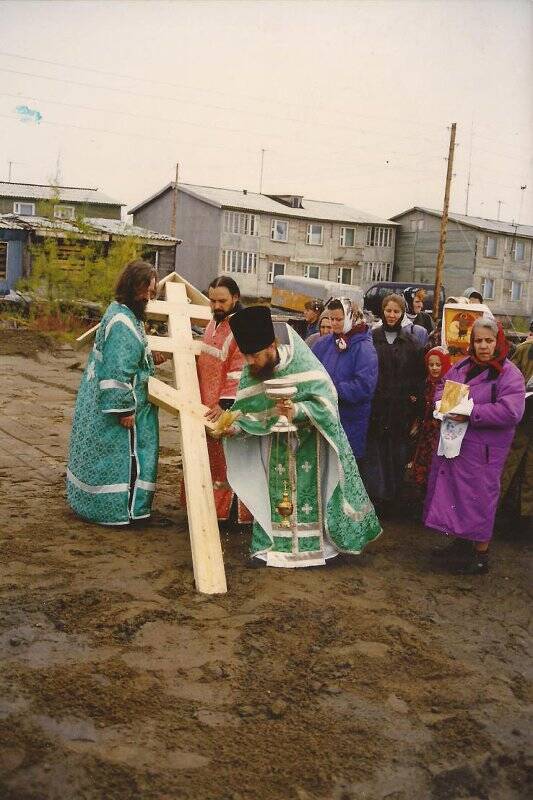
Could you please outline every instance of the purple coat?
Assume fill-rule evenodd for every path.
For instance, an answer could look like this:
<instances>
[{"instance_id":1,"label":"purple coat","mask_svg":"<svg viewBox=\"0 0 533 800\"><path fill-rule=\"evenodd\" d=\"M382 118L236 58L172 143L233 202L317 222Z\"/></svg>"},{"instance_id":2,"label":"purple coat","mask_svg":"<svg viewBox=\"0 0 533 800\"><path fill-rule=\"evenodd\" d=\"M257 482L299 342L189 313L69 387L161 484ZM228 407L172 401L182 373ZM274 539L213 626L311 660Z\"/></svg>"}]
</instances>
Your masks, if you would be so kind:
<instances>
[{"instance_id":1,"label":"purple coat","mask_svg":"<svg viewBox=\"0 0 533 800\"><path fill-rule=\"evenodd\" d=\"M347 349L341 352L335 344L336 334L327 334L316 341L312 349L329 374L337 390L340 419L349 441L355 457L359 458L364 455L372 400L376 387L378 376L378 359L371 332L367 331L353 334L347 339Z\"/></svg>"},{"instance_id":2,"label":"purple coat","mask_svg":"<svg viewBox=\"0 0 533 800\"><path fill-rule=\"evenodd\" d=\"M514 364L506 359L501 373L492 380L487 369L469 381L470 393L474 405L459 456L451 459L434 455L428 485L423 518L425 525L442 532L470 540L483 542L491 539L500 489L500 478L516 427L523 415L525 402L525 386L523 376ZM466 375L473 362L468 358L461 361L446 374L446 379L466 383ZM444 385L443 381L435 394L435 401L441 398Z\"/></svg>"}]
</instances>

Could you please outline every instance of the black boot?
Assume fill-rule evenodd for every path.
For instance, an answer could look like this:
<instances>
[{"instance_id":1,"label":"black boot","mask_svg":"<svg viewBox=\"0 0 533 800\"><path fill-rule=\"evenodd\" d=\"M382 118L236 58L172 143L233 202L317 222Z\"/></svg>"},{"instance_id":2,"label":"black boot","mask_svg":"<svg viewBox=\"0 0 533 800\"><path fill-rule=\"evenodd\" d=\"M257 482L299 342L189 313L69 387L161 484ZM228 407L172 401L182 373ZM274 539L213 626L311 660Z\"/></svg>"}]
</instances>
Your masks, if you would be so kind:
<instances>
[{"instance_id":1,"label":"black boot","mask_svg":"<svg viewBox=\"0 0 533 800\"><path fill-rule=\"evenodd\" d=\"M471 556L465 564L458 570L460 574L469 575L478 575L487 573L489 570L489 556L488 551L484 552L479 552L474 550Z\"/></svg>"}]
</instances>

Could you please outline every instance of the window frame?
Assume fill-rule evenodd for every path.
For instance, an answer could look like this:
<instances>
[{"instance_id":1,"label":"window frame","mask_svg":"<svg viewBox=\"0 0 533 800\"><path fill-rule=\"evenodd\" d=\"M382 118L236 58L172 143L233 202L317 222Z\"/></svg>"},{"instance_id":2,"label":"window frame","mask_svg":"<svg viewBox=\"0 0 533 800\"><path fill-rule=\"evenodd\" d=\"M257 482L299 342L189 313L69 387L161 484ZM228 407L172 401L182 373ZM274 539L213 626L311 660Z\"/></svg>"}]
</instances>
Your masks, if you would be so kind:
<instances>
[{"instance_id":1,"label":"window frame","mask_svg":"<svg viewBox=\"0 0 533 800\"><path fill-rule=\"evenodd\" d=\"M13 206L13 213L22 216L35 216L35 202L27 201L14 201ZM20 210L20 206L29 206L33 209L30 214L25 214Z\"/></svg>"},{"instance_id":2,"label":"window frame","mask_svg":"<svg viewBox=\"0 0 533 800\"><path fill-rule=\"evenodd\" d=\"M362 281L371 283L380 282L388 282L392 281L392 276L393 266L392 262L378 261L364 261L362 264Z\"/></svg>"},{"instance_id":3,"label":"window frame","mask_svg":"<svg viewBox=\"0 0 533 800\"><path fill-rule=\"evenodd\" d=\"M319 223L308 223L307 226L306 241L307 245L312 246L323 246L324 240L324 225ZM313 235L312 230L313 227L320 228L320 242L314 242L310 240Z\"/></svg>"},{"instance_id":4,"label":"window frame","mask_svg":"<svg viewBox=\"0 0 533 800\"><path fill-rule=\"evenodd\" d=\"M274 278L279 275L285 276L286 272L286 262L270 261L269 264L269 270L267 276L267 284L273 284ZM280 272L275 272L275 267L282 267L284 271Z\"/></svg>"},{"instance_id":5,"label":"window frame","mask_svg":"<svg viewBox=\"0 0 533 800\"><path fill-rule=\"evenodd\" d=\"M289 234L289 220L273 217L271 221L271 240L275 242L279 242L284 243L288 242ZM276 227L277 223L285 224L285 238L279 238L275 237Z\"/></svg>"},{"instance_id":6,"label":"window frame","mask_svg":"<svg viewBox=\"0 0 533 800\"><path fill-rule=\"evenodd\" d=\"M512 245L511 250L511 254L513 262L520 262L525 260L525 241L521 239L515 239ZM522 255L519 257L517 257L517 251L519 245L522 251Z\"/></svg>"},{"instance_id":7,"label":"window frame","mask_svg":"<svg viewBox=\"0 0 533 800\"><path fill-rule=\"evenodd\" d=\"M321 269L320 265L312 264L306 264L304 267L304 273L303 277L311 279L320 280L320 275ZM309 273L310 269L315 269L317 270L317 274L316 278L310 275Z\"/></svg>"},{"instance_id":8,"label":"window frame","mask_svg":"<svg viewBox=\"0 0 533 800\"><path fill-rule=\"evenodd\" d=\"M338 267L337 276L337 283L342 284L349 285L353 285L352 280L353 282L353 267L344 267L340 266L342 267ZM343 271L349 270L350 274L350 280L348 281L341 280Z\"/></svg>"},{"instance_id":9,"label":"window frame","mask_svg":"<svg viewBox=\"0 0 533 800\"><path fill-rule=\"evenodd\" d=\"M481 291L483 300L493 300L495 296L495 279L491 277L487 276L483 276L481 282ZM487 282L490 282L491 288L491 295L487 295L486 292Z\"/></svg>"},{"instance_id":10,"label":"window frame","mask_svg":"<svg viewBox=\"0 0 533 800\"><path fill-rule=\"evenodd\" d=\"M393 228L388 226L378 225L367 225L366 246L391 248L393 244L392 234Z\"/></svg>"},{"instance_id":11,"label":"window frame","mask_svg":"<svg viewBox=\"0 0 533 800\"><path fill-rule=\"evenodd\" d=\"M485 243L484 254L486 258L497 258L498 246L498 242L497 237L486 233L485 239ZM489 254L489 241L494 241L494 254Z\"/></svg>"},{"instance_id":12,"label":"window frame","mask_svg":"<svg viewBox=\"0 0 533 800\"><path fill-rule=\"evenodd\" d=\"M236 235L259 236L259 215L250 212L224 209L224 233L227 233Z\"/></svg>"},{"instance_id":13,"label":"window frame","mask_svg":"<svg viewBox=\"0 0 533 800\"><path fill-rule=\"evenodd\" d=\"M509 290L509 300L512 302L521 302L523 294L523 282L511 279ZM514 297L513 294L514 287L518 287L519 291L518 292L518 297Z\"/></svg>"},{"instance_id":14,"label":"window frame","mask_svg":"<svg viewBox=\"0 0 533 800\"><path fill-rule=\"evenodd\" d=\"M347 248L356 248L356 226L340 226L339 246ZM346 242L346 231L353 231L353 244L347 244Z\"/></svg>"},{"instance_id":15,"label":"window frame","mask_svg":"<svg viewBox=\"0 0 533 800\"><path fill-rule=\"evenodd\" d=\"M75 207L71 205L58 204L54 206L54 218L67 221L75 221ZM67 210L72 214L69 216L63 216L57 213L58 211L62 211Z\"/></svg>"},{"instance_id":16,"label":"window frame","mask_svg":"<svg viewBox=\"0 0 533 800\"><path fill-rule=\"evenodd\" d=\"M256 274L257 270L257 252L245 251L232 248L222 249L222 272L229 274L237 274L241 275L250 274Z\"/></svg>"},{"instance_id":17,"label":"window frame","mask_svg":"<svg viewBox=\"0 0 533 800\"><path fill-rule=\"evenodd\" d=\"M0 280L7 281L8 265L9 257L9 248L10 242L6 241L0 241L0 251L5 244L5 271L2 275L1 259L0 262Z\"/></svg>"}]
</instances>

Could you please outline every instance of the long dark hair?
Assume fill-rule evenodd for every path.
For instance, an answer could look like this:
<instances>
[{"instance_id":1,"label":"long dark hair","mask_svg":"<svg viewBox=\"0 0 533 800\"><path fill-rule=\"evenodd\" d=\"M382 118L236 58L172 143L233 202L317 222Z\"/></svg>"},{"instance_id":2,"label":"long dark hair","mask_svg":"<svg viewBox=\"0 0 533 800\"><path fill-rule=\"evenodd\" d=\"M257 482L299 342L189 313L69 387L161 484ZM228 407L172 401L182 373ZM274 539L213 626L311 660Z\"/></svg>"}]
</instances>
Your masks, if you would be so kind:
<instances>
[{"instance_id":1,"label":"long dark hair","mask_svg":"<svg viewBox=\"0 0 533 800\"><path fill-rule=\"evenodd\" d=\"M215 288L227 288L230 294L230 295L240 297L240 290L237 284L233 279L226 275L222 275L214 279L209 285L208 289Z\"/></svg>"},{"instance_id":2,"label":"long dark hair","mask_svg":"<svg viewBox=\"0 0 533 800\"><path fill-rule=\"evenodd\" d=\"M136 260L127 264L119 275L115 289L115 299L133 309L136 307L136 295L140 290L149 286L152 278L156 277L156 268L151 264L142 260Z\"/></svg>"}]
</instances>

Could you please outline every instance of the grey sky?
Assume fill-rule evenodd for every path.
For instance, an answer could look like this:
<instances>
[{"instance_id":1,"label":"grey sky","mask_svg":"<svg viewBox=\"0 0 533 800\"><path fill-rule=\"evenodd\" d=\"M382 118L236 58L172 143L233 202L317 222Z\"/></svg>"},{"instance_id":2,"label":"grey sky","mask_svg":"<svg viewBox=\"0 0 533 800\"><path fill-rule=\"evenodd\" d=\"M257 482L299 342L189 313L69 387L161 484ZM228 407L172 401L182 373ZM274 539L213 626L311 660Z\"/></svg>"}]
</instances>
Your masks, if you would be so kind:
<instances>
[{"instance_id":1,"label":"grey sky","mask_svg":"<svg viewBox=\"0 0 533 800\"><path fill-rule=\"evenodd\" d=\"M473 124L469 213L495 218L501 200L501 219L517 219L522 198L521 222L533 225L533 4L527 0L398 0L338 2L221 0L217 2L72 2L0 2L0 177L7 178L7 160L15 161L12 180L44 182L54 176L59 152L61 182L67 185L96 186L131 206L172 179L178 158L183 181L258 191L261 148L265 148L263 191L300 193L311 198L342 202L387 217L414 204L442 207L450 122L457 121L458 129L451 208L464 214L471 134ZM15 110L21 104L42 113L42 123L22 122Z\"/></svg>"}]
</instances>

